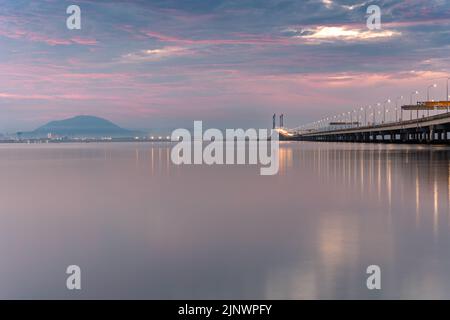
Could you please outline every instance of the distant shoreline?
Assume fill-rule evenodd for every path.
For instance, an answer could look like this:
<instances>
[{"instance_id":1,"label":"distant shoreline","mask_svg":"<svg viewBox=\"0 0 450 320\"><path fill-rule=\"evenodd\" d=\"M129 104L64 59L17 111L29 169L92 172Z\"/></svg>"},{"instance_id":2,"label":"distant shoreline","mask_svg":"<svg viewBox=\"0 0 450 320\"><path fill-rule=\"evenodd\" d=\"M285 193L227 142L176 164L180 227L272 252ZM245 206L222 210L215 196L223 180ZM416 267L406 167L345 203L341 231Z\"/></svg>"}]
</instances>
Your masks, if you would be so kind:
<instances>
[{"instance_id":1,"label":"distant shoreline","mask_svg":"<svg viewBox=\"0 0 450 320\"><path fill-rule=\"evenodd\" d=\"M124 142L128 142L126 143L133 142L176 142L169 139L162 139L157 138L153 139L149 139L139 138L140 139L132 138L123 138L101 139L90 138L88 139L60 139L62 140L54 139L33 139L11 140L0 140L0 144L53 144L76 143L101 143Z\"/></svg>"},{"instance_id":2,"label":"distant shoreline","mask_svg":"<svg viewBox=\"0 0 450 320\"><path fill-rule=\"evenodd\" d=\"M38 139L27 139L17 140L13 139L7 140L0 140L0 144L60 144L83 143L116 143L120 142L125 143L137 142L141 143L148 142L156 142L177 143L183 140L173 141L169 138L157 138L121 138L99 139L94 138L78 139L44 139L46 138ZM207 143L212 141L205 140L201 142ZM249 141L259 141L259 139L254 140ZM226 142L226 140L219 140L223 142ZM247 139L244 141L249 142ZM271 141L268 138L267 141ZM190 141L195 141L194 139Z\"/></svg>"}]
</instances>

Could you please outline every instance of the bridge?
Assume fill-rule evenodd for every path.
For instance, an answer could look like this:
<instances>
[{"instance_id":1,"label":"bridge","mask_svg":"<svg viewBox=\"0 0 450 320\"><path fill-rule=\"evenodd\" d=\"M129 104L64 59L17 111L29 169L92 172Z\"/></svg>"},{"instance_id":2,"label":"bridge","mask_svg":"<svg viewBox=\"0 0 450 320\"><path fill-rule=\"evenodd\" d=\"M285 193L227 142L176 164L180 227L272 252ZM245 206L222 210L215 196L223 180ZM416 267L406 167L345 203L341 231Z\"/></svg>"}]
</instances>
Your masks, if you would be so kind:
<instances>
[{"instance_id":1,"label":"bridge","mask_svg":"<svg viewBox=\"0 0 450 320\"><path fill-rule=\"evenodd\" d=\"M381 123L369 122L363 124L358 121L338 122L330 122L311 128L299 128L291 129L283 127L276 128L279 134L281 140L325 141L334 142L353 142L378 143L382 142L393 143L423 143L450 144L450 101L427 101L425 102L419 102L415 105L405 105L401 107L401 111L410 111L411 116L409 120L398 119L397 116L395 121L388 122L382 121ZM442 111L438 114L419 117L419 110L425 111L429 114L433 110ZM413 120L413 109L417 115Z\"/></svg>"}]
</instances>

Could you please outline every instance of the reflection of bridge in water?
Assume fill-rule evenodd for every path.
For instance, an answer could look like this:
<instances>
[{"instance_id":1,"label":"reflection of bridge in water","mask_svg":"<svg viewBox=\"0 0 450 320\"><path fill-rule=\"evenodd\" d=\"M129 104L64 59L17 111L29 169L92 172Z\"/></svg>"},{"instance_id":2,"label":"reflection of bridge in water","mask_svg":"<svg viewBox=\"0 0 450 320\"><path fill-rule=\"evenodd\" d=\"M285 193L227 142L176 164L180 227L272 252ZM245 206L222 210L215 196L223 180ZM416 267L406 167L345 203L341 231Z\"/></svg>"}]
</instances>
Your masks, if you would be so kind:
<instances>
[{"instance_id":1,"label":"reflection of bridge in water","mask_svg":"<svg viewBox=\"0 0 450 320\"><path fill-rule=\"evenodd\" d=\"M311 128L300 128L290 129L281 127L277 129L281 139L288 140L322 141L345 142L378 142L401 143L450 143L450 112L448 112L450 106L450 102L445 101L435 102L425 102L421 102L416 105L410 105L402 106L402 110L407 110L411 112L416 109L417 115L416 119L405 120L401 119L392 122L372 123L368 122L363 125L358 121L342 122L332 122ZM419 110L447 110L447 112L431 116L427 116L419 117Z\"/></svg>"},{"instance_id":2,"label":"reflection of bridge in water","mask_svg":"<svg viewBox=\"0 0 450 320\"><path fill-rule=\"evenodd\" d=\"M346 191L351 190L350 194L354 201L360 201L366 205L365 210L378 205L389 212L404 212L405 216L413 218L411 222L418 226L425 223L432 227L433 233L437 236L439 229L450 228L450 150L445 147L436 146L430 147L407 145L390 146L386 145L369 145L361 144L351 145L335 143L311 144L302 142L298 143L282 142L280 146L280 174L293 177L288 186L295 187L296 173L300 172L301 178L310 182L313 187L328 192L348 197Z\"/></svg>"}]
</instances>

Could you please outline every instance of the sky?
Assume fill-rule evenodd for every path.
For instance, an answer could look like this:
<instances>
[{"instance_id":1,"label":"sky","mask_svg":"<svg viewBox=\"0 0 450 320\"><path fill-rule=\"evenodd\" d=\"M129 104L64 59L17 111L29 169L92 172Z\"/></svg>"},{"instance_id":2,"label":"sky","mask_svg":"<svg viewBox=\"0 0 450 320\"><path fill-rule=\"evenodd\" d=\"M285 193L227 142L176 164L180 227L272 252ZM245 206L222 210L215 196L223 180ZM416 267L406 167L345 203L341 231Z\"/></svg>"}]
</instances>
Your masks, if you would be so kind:
<instances>
[{"instance_id":1,"label":"sky","mask_svg":"<svg viewBox=\"0 0 450 320\"><path fill-rule=\"evenodd\" d=\"M0 0L0 132L31 130L49 121L84 114L104 117L126 128L155 130L192 126L194 120L202 120L207 127L228 128L270 128L273 113L285 113L285 126L292 127L403 95L407 101L412 91L419 90L419 99L425 100L428 85L437 84L430 92L433 99L446 99L446 79L450 74L450 0L368 1L333 0L164 0L130 1ZM66 8L73 3L81 8L81 30L69 30L66 26ZM369 30L366 25L368 5L378 5L381 9L381 30Z\"/></svg>"}]
</instances>

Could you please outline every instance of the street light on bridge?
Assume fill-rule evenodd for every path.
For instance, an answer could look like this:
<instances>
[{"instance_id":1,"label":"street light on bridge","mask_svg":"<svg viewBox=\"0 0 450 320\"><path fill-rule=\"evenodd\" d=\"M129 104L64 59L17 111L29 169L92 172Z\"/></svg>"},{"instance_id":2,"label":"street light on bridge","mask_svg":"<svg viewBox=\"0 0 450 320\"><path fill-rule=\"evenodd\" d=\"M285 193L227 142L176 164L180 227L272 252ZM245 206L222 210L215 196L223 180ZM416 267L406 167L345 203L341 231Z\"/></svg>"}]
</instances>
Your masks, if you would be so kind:
<instances>
[{"instance_id":1,"label":"street light on bridge","mask_svg":"<svg viewBox=\"0 0 450 320\"><path fill-rule=\"evenodd\" d=\"M382 104L378 102L375 108L374 109L374 125L376 121L376 117L375 114L376 114L378 109L381 105ZM379 110L378 113L379 114L380 114Z\"/></svg>"},{"instance_id":2,"label":"street light on bridge","mask_svg":"<svg viewBox=\"0 0 450 320\"><path fill-rule=\"evenodd\" d=\"M449 83L450 77L447 77L447 87L446 96L446 100L448 103L450 98L449 93ZM447 104L447 114L449 111L449 104Z\"/></svg>"},{"instance_id":3,"label":"street light on bridge","mask_svg":"<svg viewBox=\"0 0 450 320\"><path fill-rule=\"evenodd\" d=\"M418 95L419 93L419 91L415 91L411 93L410 98L410 105L414 104L412 102L413 100L412 99L413 95ZM411 108L410 115L410 120L412 120L412 110ZM417 109L417 119L419 116L418 112L419 112Z\"/></svg>"},{"instance_id":4,"label":"street light on bridge","mask_svg":"<svg viewBox=\"0 0 450 320\"><path fill-rule=\"evenodd\" d=\"M366 125L366 109L362 107L360 109L362 112L364 109L364 125Z\"/></svg>"},{"instance_id":5,"label":"street light on bridge","mask_svg":"<svg viewBox=\"0 0 450 320\"><path fill-rule=\"evenodd\" d=\"M396 120L397 122L397 118L398 102L399 100L403 100L403 96L399 96L401 97L397 97L396 100L396 108L395 106L396 114ZM403 121L403 109L401 109L401 112L400 121Z\"/></svg>"},{"instance_id":6,"label":"street light on bridge","mask_svg":"<svg viewBox=\"0 0 450 320\"><path fill-rule=\"evenodd\" d=\"M386 107L386 103L390 103L392 101L389 99L385 101L383 105L383 123L385 123Z\"/></svg>"},{"instance_id":7,"label":"street light on bridge","mask_svg":"<svg viewBox=\"0 0 450 320\"><path fill-rule=\"evenodd\" d=\"M437 84L433 84L427 87L427 102L430 101L430 89L432 88L436 88L437 86ZM429 108L427 111L427 116L429 116Z\"/></svg>"}]
</instances>

